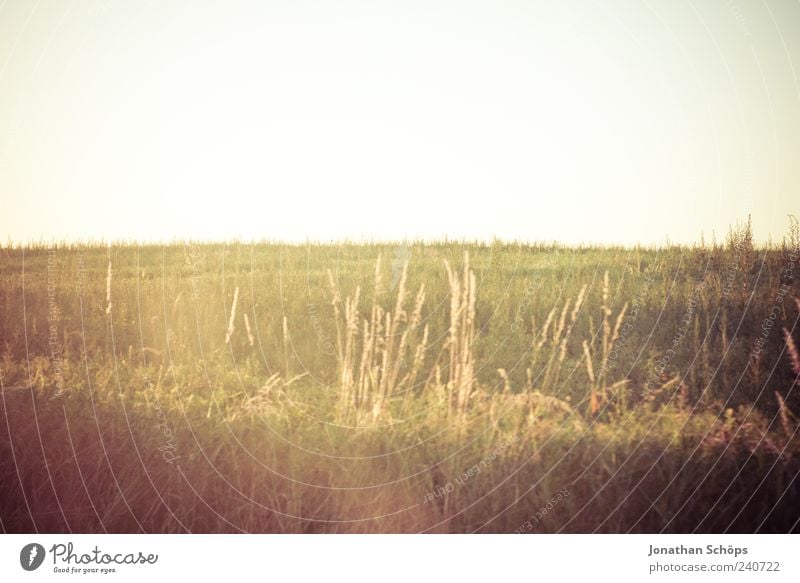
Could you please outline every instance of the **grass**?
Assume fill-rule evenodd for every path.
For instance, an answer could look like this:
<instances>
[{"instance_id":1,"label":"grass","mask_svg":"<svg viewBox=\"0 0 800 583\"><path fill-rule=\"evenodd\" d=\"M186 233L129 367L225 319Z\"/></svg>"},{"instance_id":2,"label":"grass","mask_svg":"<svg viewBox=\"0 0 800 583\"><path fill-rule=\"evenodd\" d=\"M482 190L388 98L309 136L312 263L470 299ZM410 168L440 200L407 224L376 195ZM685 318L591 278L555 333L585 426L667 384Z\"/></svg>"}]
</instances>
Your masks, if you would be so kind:
<instances>
[{"instance_id":1,"label":"grass","mask_svg":"<svg viewBox=\"0 0 800 583\"><path fill-rule=\"evenodd\" d=\"M431 243L313 245L229 244L7 246L0 251L1 337L0 525L5 532L782 532L797 531L800 504L797 395L798 233L794 225L781 245L757 248L746 224L732 229L725 244L659 248L564 248L554 245Z\"/></svg>"}]
</instances>

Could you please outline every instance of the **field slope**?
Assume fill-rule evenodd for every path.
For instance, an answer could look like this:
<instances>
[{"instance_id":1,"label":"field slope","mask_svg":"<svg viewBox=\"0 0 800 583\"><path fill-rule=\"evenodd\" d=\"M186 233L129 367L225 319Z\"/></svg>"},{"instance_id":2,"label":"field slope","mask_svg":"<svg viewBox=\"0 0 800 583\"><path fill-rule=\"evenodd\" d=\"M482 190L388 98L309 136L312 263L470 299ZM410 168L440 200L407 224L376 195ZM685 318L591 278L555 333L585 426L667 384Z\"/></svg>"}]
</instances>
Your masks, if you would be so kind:
<instances>
[{"instance_id":1,"label":"field slope","mask_svg":"<svg viewBox=\"0 0 800 583\"><path fill-rule=\"evenodd\" d=\"M800 269L796 231L780 246L756 248L747 228L733 229L725 245L655 248L565 248L554 245L435 243L292 245L269 243L6 247L0 250L0 386L0 525L5 532L785 532L800 529L800 461L797 328Z\"/></svg>"}]
</instances>

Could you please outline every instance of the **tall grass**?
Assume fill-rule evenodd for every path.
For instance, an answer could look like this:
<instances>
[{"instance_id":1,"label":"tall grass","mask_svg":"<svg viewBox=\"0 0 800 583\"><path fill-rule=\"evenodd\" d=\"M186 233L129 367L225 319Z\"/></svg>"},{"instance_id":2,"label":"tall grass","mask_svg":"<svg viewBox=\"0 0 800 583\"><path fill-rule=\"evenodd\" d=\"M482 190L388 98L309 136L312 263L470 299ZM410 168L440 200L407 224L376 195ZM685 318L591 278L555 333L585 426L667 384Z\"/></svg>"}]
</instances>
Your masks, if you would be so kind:
<instances>
[{"instance_id":1,"label":"tall grass","mask_svg":"<svg viewBox=\"0 0 800 583\"><path fill-rule=\"evenodd\" d=\"M388 407L390 399L407 398L415 389L417 379L426 354L429 330L426 324L420 332L425 293L421 285L411 306L407 306L408 301L406 288L408 261L403 266L392 310L385 310L380 303L385 293L382 283L379 258L376 265L372 304L368 315L360 313L361 288L357 287L353 296L348 296L343 302L332 272L328 272L332 295L338 351L337 365L340 397L338 410L340 419L345 422L354 416L353 423L363 423L365 415L374 421L391 414Z\"/></svg>"},{"instance_id":2,"label":"tall grass","mask_svg":"<svg viewBox=\"0 0 800 583\"><path fill-rule=\"evenodd\" d=\"M568 492L555 511L531 526L532 532L785 531L798 529L798 365L797 237L790 234L779 249L757 249L743 226L735 228L726 245L659 249L564 249L553 246L422 244L404 245L401 262L393 246L292 247L275 245L89 249L58 247L55 290L58 318L49 320L45 249L6 248L0 270L0 305L2 411L0 524L5 531L230 532L514 532L560 492ZM85 285L75 286L76 267L86 266ZM24 279L26 318L20 317Z\"/></svg>"}]
</instances>

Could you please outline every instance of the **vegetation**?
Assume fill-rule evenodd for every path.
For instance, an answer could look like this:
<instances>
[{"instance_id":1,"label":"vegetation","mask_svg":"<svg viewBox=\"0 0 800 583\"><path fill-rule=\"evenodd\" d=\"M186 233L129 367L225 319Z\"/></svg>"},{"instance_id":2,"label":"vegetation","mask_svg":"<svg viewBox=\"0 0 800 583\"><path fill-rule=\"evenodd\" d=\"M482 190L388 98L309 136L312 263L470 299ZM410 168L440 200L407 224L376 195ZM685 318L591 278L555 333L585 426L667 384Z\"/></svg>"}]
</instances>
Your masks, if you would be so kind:
<instances>
[{"instance_id":1,"label":"vegetation","mask_svg":"<svg viewBox=\"0 0 800 583\"><path fill-rule=\"evenodd\" d=\"M0 524L4 531L87 532L796 532L800 520L798 354L800 240L795 222L780 246L755 247L748 223L731 230L726 243L666 248L565 248L555 245L452 243L289 245L275 243L13 246L0 249L2 426L0 433Z\"/></svg>"}]
</instances>

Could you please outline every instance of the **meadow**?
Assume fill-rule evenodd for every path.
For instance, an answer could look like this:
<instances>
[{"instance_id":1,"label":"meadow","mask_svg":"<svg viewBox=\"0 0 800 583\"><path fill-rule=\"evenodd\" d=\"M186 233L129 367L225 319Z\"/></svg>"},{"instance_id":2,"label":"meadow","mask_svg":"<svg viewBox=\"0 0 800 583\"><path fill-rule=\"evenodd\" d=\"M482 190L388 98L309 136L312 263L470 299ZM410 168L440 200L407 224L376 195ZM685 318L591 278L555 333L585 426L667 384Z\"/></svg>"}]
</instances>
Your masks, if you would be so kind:
<instances>
[{"instance_id":1,"label":"meadow","mask_svg":"<svg viewBox=\"0 0 800 583\"><path fill-rule=\"evenodd\" d=\"M4 532L456 532L791 532L800 530L799 332L800 240L795 222L782 242L755 246L749 224L735 226L723 241L659 247L570 247L493 242L285 244L277 242L228 243L6 245L0 249L0 420L0 526Z\"/></svg>"}]
</instances>

